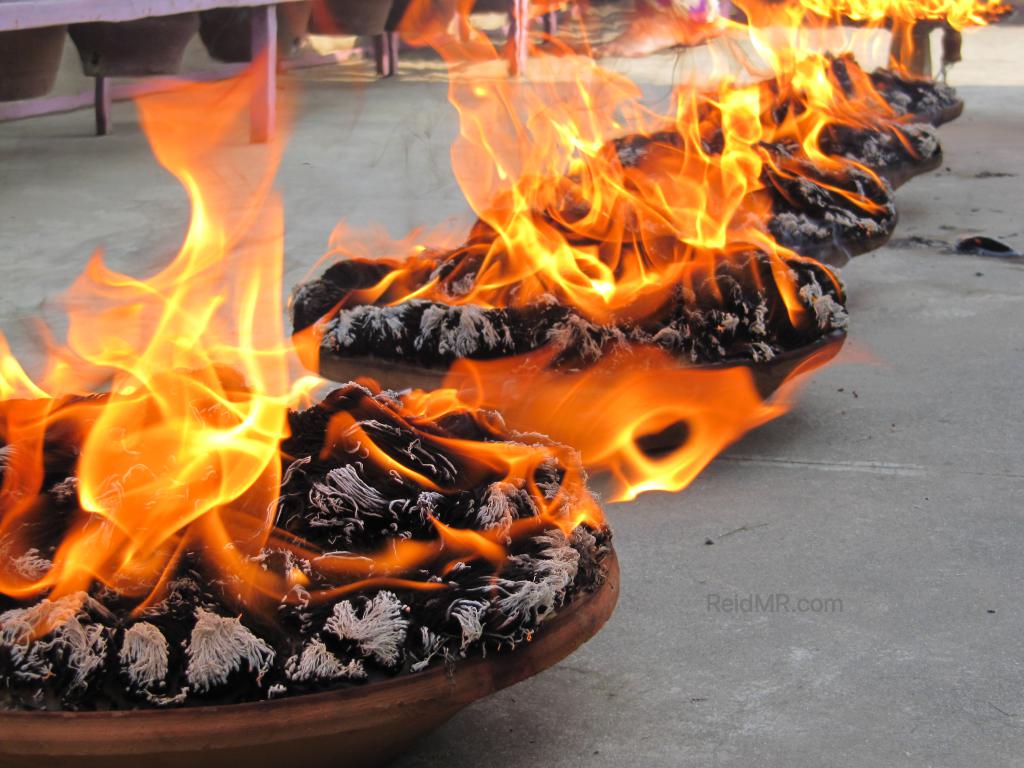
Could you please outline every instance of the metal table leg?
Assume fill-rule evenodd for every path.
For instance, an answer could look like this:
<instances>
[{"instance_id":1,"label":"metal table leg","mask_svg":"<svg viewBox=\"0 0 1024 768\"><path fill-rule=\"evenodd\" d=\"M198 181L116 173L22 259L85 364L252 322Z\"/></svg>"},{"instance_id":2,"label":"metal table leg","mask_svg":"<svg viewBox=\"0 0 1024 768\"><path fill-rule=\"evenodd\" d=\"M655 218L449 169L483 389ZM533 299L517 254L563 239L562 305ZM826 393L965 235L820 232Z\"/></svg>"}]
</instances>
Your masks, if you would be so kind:
<instances>
[{"instance_id":1,"label":"metal table leg","mask_svg":"<svg viewBox=\"0 0 1024 768\"><path fill-rule=\"evenodd\" d=\"M932 77L930 34L934 27L930 22L895 22L892 27L892 38L890 50L890 60L894 65L902 67L911 74L923 77Z\"/></svg>"},{"instance_id":2,"label":"metal table leg","mask_svg":"<svg viewBox=\"0 0 1024 768\"><path fill-rule=\"evenodd\" d=\"M550 36L556 35L558 31L558 11L551 11L542 15L542 19L543 27L546 34Z\"/></svg>"},{"instance_id":3,"label":"metal table leg","mask_svg":"<svg viewBox=\"0 0 1024 768\"><path fill-rule=\"evenodd\" d=\"M252 47L254 66L258 67L251 107L251 140L255 143L263 143L269 140L276 124L277 31L277 18L275 5L252 8L251 23Z\"/></svg>"},{"instance_id":4,"label":"metal table leg","mask_svg":"<svg viewBox=\"0 0 1024 768\"><path fill-rule=\"evenodd\" d=\"M510 0L510 25L509 38L512 49L511 62L511 73L516 76L525 73L528 56L529 46L529 0Z\"/></svg>"},{"instance_id":5,"label":"metal table leg","mask_svg":"<svg viewBox=\"0 0 1024 768\"><path fill-rule=\"evenodd\" d=\"M95 89L94 100L96 135L100 136L107 135L112 131L111 112L111 98L110 85L107 78L103 76L96 76L95 81Z\"/></svg>"},{"instance_id":6,"label":"metal table leg","mask_svg":"<svg viewBox=\"0 0 1024 768\"><path fill-rule=\"evenodd\" d=\"M396 76L398 72L398 68L400 45L400 34L396 31L389 31L385 33L386 37L386 47L388 59L388 76Z\"/></svg>"},{"instance_id":7,"label":"metal table leg","mask_svg":"<svg viewBox=\"0 0 1024 768\"><path fill-rule=\"evenodd\" d=\"M388 50L388 37L386 33L382 33L373 36L372 40L374 53L375 66L378 75L385 77L390 76L390 58Z\"/></svg>"}]
</instances>

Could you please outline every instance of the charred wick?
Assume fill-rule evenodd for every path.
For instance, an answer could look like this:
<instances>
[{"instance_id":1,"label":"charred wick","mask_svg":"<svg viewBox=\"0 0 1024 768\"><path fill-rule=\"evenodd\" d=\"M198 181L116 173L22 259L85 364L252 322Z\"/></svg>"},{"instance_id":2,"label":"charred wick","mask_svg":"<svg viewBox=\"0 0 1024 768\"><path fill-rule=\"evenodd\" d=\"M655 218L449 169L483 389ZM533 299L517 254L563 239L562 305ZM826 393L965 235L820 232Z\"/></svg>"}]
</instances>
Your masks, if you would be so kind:
<instances>
[{"instance_id":1,"label":"charred wick","mask_svg":"<svg viewBox=\"0 0 1024 768\"><path fill-rule=\"evenodd\" d=\"M602 523L569 524L590 500L575 453L537 437L513 433L491 412L460 410L435 419L410 414L399 395L349 384L308 409L287 414L291 436L281 444L280 494L272 510L275 536L244 553L248 565L291 587L283 594L253 596L242 575L217 572L199 545L181 552L144 604L98 582L80 591L43 599L0 595L0 709L91 711L224 704L291 696L380 681L527 642L547 619L603 583L612 537ZM446 252L426 252L403 264L421 284L437 280L452 301L414 300L391 306L356 301L356 293L377 284L396 263L368 260L341 261L294 294L294 330L319 325L322 354L343 358L378 358L442 369L459 357L484 360L549 350L552 367L576 369L639 345L654 345L690 363L767 362L846 329L843 285L822 260L836 263L886 242L897 220L891 188L942 162L934 126L957 116L964 106L949 87L880 70L868 76L897 118L866 127L832 128L822 136L822 153L863 165L871 174L845 162L840 170L814 163L795 145L765 142L756 148L765 161L760 190L771 212L765 230L800 255L784 261L804 317L794 321L773 278L771 257L754 247L740 249L685 285L673 286L661 304L643 317L595 322L553 294L522 305L494 308L461 303L478 275L482 255L497 235L480 221L462 247ZM16 540L0 538L3 576L35 583L53 569L59 546L74 526L95 522L79 504L76 468L88 422L55 419L44 436L42 488L28 499L29 514ZM635 171L680 146L679 136L667 130L650 136L625 136L604 148ZM529 470L507 477L460 446L506 446L535 456ZM372 559L383 547L407 544L435 548L398 578ZM571 224L589 211L588 203L567 194L558 210L534 211L536 219L573 237ZM476 536L501 546L501 561L447 548L442 530ZM679 421L637 441L648 456L689 440L689 425ZM13 488L25 445L0 443L0 479ZM862 73L850 57L831 59L832 76L852 93ZM665 256L634 231L624 241L654 263ZM806 106L780 93L775 116L799 115ZM400 473L371 459L367 443L412 472ZM69 398L47 408L85 408L103 398ZM722 135L710 133L703 150L722 153Z\"/></svg>"},{"instance_id":2,"label":"charred wick","mask_svg":"<svg viewBox=\"0 0 1024 768\"><path fill-rule=\"evenodd\" d=\"M793 325L772 278L770 260L763 254L753 253L717 264L714 273L697 282L693 290L681 287L671 292L660 309L643 319L600 325L551 296L524 307L490 308L425 300L411 300L392 306L362 305L340 309L322 328L321 354L330 357L373 357L387 360L415 362L428 368L442 368L461 358L488 360L543 351L554 354L549 367L570 369L590 365L608 355L627 352L631 346L654 345L689 363L708 363L741 360L768 361L784 351L801 347L846 326L845 297L826 268L807 260L793 260L788 264L800 287L797 294L812 321L802 325ZM295 296L296 318L309 318L317 312L308 305L337 285L335 275L327 275L318 283L300 288ZM344 261L346 273L377 269L372 262Z\"/></svg>"},{"instance_id":3,"label":"charred wick","mask_svg":"<svg viewBox=\"0 0 1024 768\"><path fill-rule=\"evenodd\" d=\"M237 703L361 685L521 644L570 601L602 585L611 534L603 525L565 525L589 499L572 452L531 435L527 446L505 431L500 417L490 412L458 411L435 420L410 416L396 395L349 384L311 408L288 414L292 436L282 444L282 482L275 518L281 533L247 556L252 565L295 585L287 594L250 601L241 574L222 575L209 566L201 548L186 551L144 606L99 583L82 593L34 601L0 597L0 709L107 710ZM3 566L33 580L49 570L67 525L86 514L78 507L73 470L81 436L58 428L47 434L45 489L36 501L39 513L19 543L0 539ZM436 553L401 574L401 585L380 587L371 580L389 574L368 564L388 541L439 543L437 522L451 529L487 535L505 548L501 564L438 546ZM453 449L452 443L507 446L537 454L533 470L522 476L502 476L482 460ZM360 443L366 440L413 471L405 476L373 464ZM0 478L12 470L17 445L1 445ZM367 571L358 575L330 566L362 562ZM341 413L352 427L335 434L330 424Z\"/></svg>"},{"instance_id":4,"label":"charred wick","mask_svg":"<svg viewBox=\"0 0 1024 768\"><path fill-rule=\"evenodd\" d=\"M853 96L857 77L869 77L894 117L874 120L871 126L832 126L821 136L821 151L843 161L827 167L813 162L796 144L762 143L759 148L765 160L758 195L766 198L771 212L766 231L780 244L802 255L787 261L800 303L814 321L794 326L770 271L770 257L754 248L720 259L713 272L695 276L690 285L669 290L662 305L642 318L594 322L553 292L533 302L493 308L464 303L485 253L496 235L484 221L478 221L464 245L448 252L428 251L404 261L350 259L333 264L321 277L298 287L293 296L293 323L295 332L317 325L322 360L388 360L442 371L457 359L488 360L545 351L550 368L573 370L637 346L654 345L688 363L769 362L783 353L804 348L847 327L844 291L834 274L820 262L842 264L852 256L878 248L889 240L898 221L892 188L942 163L942 152L934 126L958 116L963 106L953 89L941 83L912 80L885 69L866 75L850 55L829 58L832 78ZM673 129L646 135L623 136L606 147L626 169L641 171L682 148L682 137ZM442 300L382 297L374 303L361 302L358 295L400 266L419 285L436 282L447 296ZM579 245L570 224L588 214L589 203L567 194L561 210L536 212L535 216L562 231L568 242ZM653 264L666 257L636 233L625 236L623 249L636 249L639 260ZM775 118L801 114L807 105L776 92ZM723 152L722 134L713 132L704 139L703 151L713 154Z\"/></svg>"}]
</instances>

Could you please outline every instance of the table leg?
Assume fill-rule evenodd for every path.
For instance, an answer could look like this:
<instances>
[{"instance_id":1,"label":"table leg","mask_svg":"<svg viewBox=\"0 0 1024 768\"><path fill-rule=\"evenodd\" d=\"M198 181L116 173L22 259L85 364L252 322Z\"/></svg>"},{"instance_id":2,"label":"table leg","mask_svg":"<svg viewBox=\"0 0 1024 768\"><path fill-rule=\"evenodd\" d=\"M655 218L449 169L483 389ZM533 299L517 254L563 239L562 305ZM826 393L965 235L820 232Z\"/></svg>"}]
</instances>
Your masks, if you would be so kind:
<instances>
[{"instance_id":1,"label":"table leg","mask_svg":"<svg viewBox=\"0 0 1024 768\"><path fill-rule=\"evenodd\" d=\"M265 143L271 138L276 122L277 33L277 18L275 5L252 8L251 23L251 35L254 66L258 67L251 105L251 140L255 143Z\"/></svg>"},{"instance_id":2,"label":"table leg","mask_svg":"<svg viewBox=\"0 0 1024 768\"><path fill-rule=\"evenodd\" d=\"M96 76L95 81L94 103L95 115L96 135L100 136L107 135L112 131L111 112L111 99L110 84L107 78L103 76Z\"/></svg>"},{"instance_id":3,"label":"table leg","mask_svg":"<svg viewBox=\"0 0 1024 768\"><path fill-rule=\"evenodd\" d=\"M512 49L511 54L511 71L513 75L519 75L525 73L529 47L529 0L510 0L510 45Z\"/></svg>"},{"instance_id":4,"label":"table leg","mask_svg":"<svg viewBox=\"0 0 1024 768\"><path fill-rule=\"evenodd\" d=\"M928 23L908 22L894 22L892 28L892 38L890 50L890 58L891 64L902 68L911 74L928 78L932 77L930 34L932 27Z\"/></svg>"},{"instance_id":5,"label":"table leg","mask_svg":"<svg viewBox=\"0 0 1024 768\"><path fill-rule=\"evenodd\" d=\"M556 35L558 31L558 11L551 11L542 15L542 20L545 33L550 36Z\"/></svg>"},{"instance_id":6,"label":"table leg","mask_svg":"<svg viewBox=\"0 0 1024 768\"><path fill-rule=\"evenodd\" d=\"M372 41L373 45L375 66L378 75L385 77L390 74L389 69L390 59L388 51L388 40L387 33L382 33L373 36Z\"/></svg>"},{"instance_id":7,"label":"table leg","mask_svg":"<svg viewBox=\"0 0 1024 768\"><path fill-rule=\"evenodd\" d=\"M396 76L398 72L398 67L400 47L400 34L396 31L386 31L387 43L386 47L388 59L388 76Z\"/></svg>"}]
</instances>

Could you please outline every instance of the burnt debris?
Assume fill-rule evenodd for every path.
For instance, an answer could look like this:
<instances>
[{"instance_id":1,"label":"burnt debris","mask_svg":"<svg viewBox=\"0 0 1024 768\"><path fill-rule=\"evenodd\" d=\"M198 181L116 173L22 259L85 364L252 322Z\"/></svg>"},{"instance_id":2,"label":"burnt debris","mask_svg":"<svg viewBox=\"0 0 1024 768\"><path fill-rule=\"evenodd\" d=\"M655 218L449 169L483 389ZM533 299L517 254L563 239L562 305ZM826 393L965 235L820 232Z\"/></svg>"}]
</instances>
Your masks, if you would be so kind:
<instances>
[{"instance_id":1,"label":"burnt debris","mask_svg":"<svg viewBox=\"0 0 1024 768\"><path fill-rule=\"evenodd\" d=\"M881 97L901 123L927 123L937 127L960 116L963 110L964 104L953 87L930 78L918 77L889 68L879 68L870 73L865 73L851 53L840 55L829 55L831 75L849 97L856 98L862 95L859 83L867 79L871 89Z\"/></svg>"},{"instance_id":2,"label":"burnt debris","mask_svg":"<svg viewBox=\"0 0 1024 768\"><path fill-rule=\"evenodd\" d=\"M293 586L285 594L264 597L258 608L238 600L248 586L241 576L215 571L200 551L187 551L143 606L98 583L86 592L22 601L0 596L0 709L55 710L106 710L235 703L302 694L386 679L521 644L573 598L602 584L611 535L605 527L571 526L582 504L595 504L581 484L575 453L537 437L509 434L495 412L457 411L435 420L410 415L396 396L351 384L335 391L318 405L289 415L292 436L282 444L282 476L274 536L246 558L251 564ZM0 542L0 568L34 580L49 570L68 520L88 517L77 505L73 469L78 447L72 435L53 434L46 455L48 485L37 501L46 511L33 517L49 523ZM522 476L497 473L493 464L456 445L524 452L534 457ZM501 549L500 562L449 545L441 529L476 533ZM381 552L397 552L402 543L427 546L431 554L402 569L372 559ZM369 440L396 463L375 462L365 443ZM0 474L10 470L7 460L18 445L1 445ZM406 474L394 470L398 463L412 470Z\"/></svg>"},{"instance_id":3,"label":"burnt debris","mask_svg":"<svg viewBox=\"0 0 1024 768\"><path fill-rule=\"evenodd\" d=\"M635 345L655 345L689 363L713 363L727 361L767 361L784 351L799 348L846 327L845 296L833 273L813 260L794 257L785 262L803 310L802 320L794 323L773 277L771 259L762 253L750 252L717 262L713 272L694 278L692 289L679 286L671 291L660 308L641 319L600 324L589 319L551 294L522 307L488 308L462 303L454 292L448 302L415 299L388 306L373 304L346 305L345 279L363 270L375 276L383 263L369 260L349 260L330 268L321 279L300 287L293 298L296 331L302 330L300 323L327 316L319 329L322 355L343 358L374 358L415 363L427 367L443 367L460 358L485 360L544 351L552 368L583 368L610 354L625 353ZM466 284L460 279L451 284L438 277L450 269L450 262L441 259L430 274L451 292ZM364 283L363 277L355 277L353 285Z\"/></svg>"},{"instance_id":4,"label":"burnt debris","mask_svg":"<svg viewBox=\"0 0 1024 768\"><path fill-rule=\"evenodd\" d=\"M824 168L803 157L793 146L770 145L771 162L767 163L763 173L764 193L770 195L773 214L768 224L768 230L778 243L801 254L834 264L842 264L850 257L881 247L891 237L897 222L895 202L888 182L853 165L844 165L839 168ZM873 144L867 142L859 146L865 150Z\"/></svg>"},{"instance_id":5,"label":"burnt debris","mask_svg":"<svg viewBox=\"0 0 1024 768\"><path fill-rule=\"evenodd\" d=\"M883 130L866 129L845 125L830 125L823 133L820 140L821 150L829 155L843 157L871 170L895 188L901 186L912 178L937 168L942 164L943 154L937 131L928 123L894 123Z\"/></svg>"},{"instance_id":6,"label":"burnt debris","mask_svg":"<svg viewBox=\"0 0 1024 768\"><path fill-rule=\"evenodd\" d=\"M935 80L923 78L913 78L890 69L880 68L871 73L870 77L873 85L898 115L919 123L928 123L936 127L956 119L963 113L964 103L952 86Z\"/></svg>"},{"instance_id":7,"label":"burnt debris","mask_svg":"<svg viewBox=\"0 0 1024 768\"><path fill-rule=\"evenodd\" d=\"M796 144L763 142L757 147L763 162L759 189L752 192L753 198L767 198L768 218L765 226L780 245L829 263L842 264L851 256L879 247L891 236L896 224L895 202L888 177L905 173L908 150L892 133L869 131L842 131L837 129L826 134L822 149L827 153L841 157L845 160L827 165L812 162ZM615 142L615 150L624 168L648 172L673 165L665 159L683 152L682 139L674 130L645 136L639 135L624 137ZM722 153L722 136L717 133L704 142L702 150L710 154ZM921 151L941 161L941 150L922 141Z\"/></svg>"}]
</instances>

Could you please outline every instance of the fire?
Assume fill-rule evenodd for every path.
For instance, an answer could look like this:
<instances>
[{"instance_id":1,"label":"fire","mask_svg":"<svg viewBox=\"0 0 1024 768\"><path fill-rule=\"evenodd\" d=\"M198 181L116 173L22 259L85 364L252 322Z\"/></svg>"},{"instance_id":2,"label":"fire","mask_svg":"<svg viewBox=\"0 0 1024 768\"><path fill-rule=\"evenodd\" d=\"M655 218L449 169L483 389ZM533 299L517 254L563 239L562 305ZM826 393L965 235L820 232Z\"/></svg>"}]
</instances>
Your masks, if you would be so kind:
<instances>
[{"instance_id":1,"label":"fire","mask_svg":"<svg viewBox=\"0 0 1024 768\"><path fill-rule=\"evenodd\" d=\"M192 204L191 224L181 249L168 266L146 280L115 273L97 255L68 293L69 329L66 347L54 347L42 376L29 376L0 337L0 435L4 451L0 545L30 551L29 532L40 515L47 454L55 444L72 446L79 512L69 520L52 568L38 576L0 572L0 592L15 597L68 595L100 582L144 605L155 598L185 552L202 551L214 569L238 576L253 596L307 588L308 574L271 575L252 559L269 542L314 559L322 570L356 580L334 588L332 595L372 583L430 586L406 578L409 571L440 555L499 561L503 536L462 531L434 520L437 540L397 542L369 556L324 555L277 525L290 408L308 397L321 380L300 375L281 320L282 213L272 185L281 139L262 149L227 148L251 94L246 80L185 88L168 97L140 101L141 118L158 160L181 182ZM822 140L836 125L899 131L899 121L863 71L849 66L841 83L833 59L813 49L798 28L809 12L861 20L943 18L954 26L982 23L996 5L950 0L916 3L886 0L819 7L810 1L783 7L745 27L713 22L746 36L760 62L741 56L740 67L765 77L751 84L732 72L712 84L679 86L665 111L648 108L636 83L566 51L531 61L531 81L507 80L503 59L480 33L457 41L425 27L450 66L450 100L459 113L460 134L452 149L452 170L478 220L465 244L428 249L419 236L378 248L380 277L349 292L339 307L363 304L396 305L416 299L492 308L521 307L553 299L597 323L632 322L656 316L672 295L717 282L721 263L736 265L752 285L773 284L773 318L793 330L815 326L814 310L801 300L792 265L814 261L779 245L767 229L771 206L767 174L802 178L805 160L839 178L853 168L877 178L872 170L824 151ZM629 499L651 489L683 489L714 456L749 430L784 413L796 378L834 355L822 350L790 374L779 393L767 400L749 369L692 370L654 350L634 349L630 359L609 359L583 371L557 372L532 363L529 394L508 390L506 383L523 385L519 360L460 363L442 393L410 393L399 416L428 442L463 458L463 482L516 478L528 483L544 460L576 467L569 453L557 447L518 449L499 441L485 445L437 434L425 420L485 407L502 407L514 428L544 431L582 451L584 464L614 477L616 498ZM451 490L378 442L348 411L332 416L327 443L352 448L368 466L438 493ZM570 530L582 522L600 524L600 510L582 494L582 470L566 473L563 492L584 496L577 516L565 518L560 504L541 510L540 521ZM342 226L332 239L332 258L364 258L350 231ZM830 189L867 212L879 203L836 185ZM295 341L308 365L316 345L315 328ZM410 18L430 20L428 5L414 2ZM770 151L772 143L798 148L790 158ZM820 268L838 295L842 292L837 276ZM766 271L749 258L754 251L768 259ZM245 181L241 199L226 179Z\"/></svg>"},{"instance_id":2,"label":"fire","mask_svg":"<svg viewBox=\"0 0 1024 768\"><path fill-rule=\"evenodd\" d=\"M914 156L904 123L863 70L845 54L861 33L831 29L799 3L752 7L750 26L715 20L714 25L727 33L736 60L709 83L679 85L667 111L648 108L636 83L554 43L556 55L538 55L530 60L529 80L507 81L503 59L479 33L457 41L429 23L430 3L413 3L414 42L434 44L449 65L449 99L459 114L460 133L451 150L455 176L478 220L465 242L415 233L402 242L375 241L361 248L359 234L339 225L326 258L373 265L328 314L365 305L395 307L417 300L490 309L519 308L552 299L597 323L634 322L657 314L671 292L713 281L722 262L741 263L754 250L768 255L771 270L746 274L751 283L771 282L783 311L775 313L795 329L808 325L808 307L799 300L790 265L807 259L779 245L769 232L771 178L804 179L814 169L813 181L869 215L882 207L857 185L840 182L856 172L889 189L874 169L826 150L834 131L845 128L889 133ZM649 489L683 489L715 455L747 431L780 415L788 407L797 377L828 361L836 353L829 347L790 373L778 394L766 400L747 369L692 370L654 350L638 350L581 371L549 370L543 348L523 359L484 362L463 357L448 378L449 393L412 394L409 401L427 410L446 398L467 397L477 405L500 407L515 427L546 432L581 449L586 466L613 475L616 499L629 499ZM944 18L957 25L956 14L969 7L969 23L977 23L995 4L879 4L878 18ZM650 453L651 435L668 434L685 422L688 439L656 456ZM300 335L311 350L323 324L312 324ZM830 5L827 15L857 15L857 11Z\"/></svg>"},{"instance_id":3,"label":"fire","mask_svg":"<svg viewBox=\"0 0 1024 768\"><path fill-rule=\"evenodd\" d=\"M334 392L323 405L332 410L341 403L328 422L319 458L325 460L340 456L355 457L358 466L381 477L384 485L395 484L453 496L504 481L523 488L537 506L537 515L484 531L461 528L431 516L428 520L438 536L434 539L383 537L379 551L368 553L329 552L315 551L292 533L289 520L279 518L272 543L308 561L319 577L349 582L319 590L302 598L324 602L371 586L423 590L444 589L444 583L405 577L423 568L444 575L458 564L480 560L488 562L499 575L507 556L507 545L555 527L568 536L582 524L596 530L605 524L602 509L586 490L583 470L573 449L544 439L527 444L507 441L507 425L497 413L472 405L450 392L435 397L394 402L386 412L370 396L381 392L379 388L367 389L352 383ZM369 429L382 430L381 417L416 435L417 450L434 461L452 461L448 480L439 479L436 466L416 466L417 460L408 451L396 450ZM473 430L488 439L467 439L452 435L440 425L447 419L473 423ZM546 467L557 466L562 474L557 488L541 488L536 482ZM298 594L288 594L286 600L299 600Z\"/></svg>"},{"instance_id":4,"label":"fire","mask_svg":"<svg viewBox=\"0 0 1024 768\"><path fill-rule=\"evenodd\" d=\"M812 17L799 5L752 5L750 26L714 20L753 52L734 44L735 66L759 77L756 83L743 82L734 74L715 74L713 84L678 86L669 109L661 113L646 106L636 83L565 50L531 59L530 81L507 81L501 57L481 33L457 41L431 22L431 3L413 3L405 33L414 42L435 45L449 65L449 97L460 118L460 134L452 148L453 171L469 205L479 218L464 246L447 247L414 237L400 243L374 244L372 258L388 267L376 282L354 288L335 309L366 304L394 306L417 299L490 308L523 307L551 297L599 323L650 316L677 287L693 287L694 277L752 250L766 253L795 326L805 321L784 261L800 257L777 242L768 231L773 178L808 179L872 217L885 205L845 180L855 173L868 177L883 196L886 186L873 168L827 151L825 144L838 128L887 132L915 158L917 152L896 113L851 58L820 52L821 21L804 30ZM331 240L329 259L366 259L355 232L342 225ZM841 51L853 44L853 37L841 32L835 46ZM643 161L629 159L643 142Z\"/></svg>"},{"instance_id":5,"label":"fire","mask_svg":"<svg viewBox=\"0 0 1024 768\"><path fill-rule=\"evenodd\" d=\"M81 515L70 522L51 569L36 580L23 580L6 573L0 582L2 592L21 597L46 591L55 597L86 589L97 580L137 599L145 596L181 548L201 542L219 565L258 584L260 576L244 556L266 539L268 516L280 478L277 444L287 433L287 408L318 381L307 375L293 380L282 325L280 269L282 224L280 205L269 189L281 145L276 143L241 162L218 149L232 138L251 95L249 79L219 84L185 87L171 96L139 101L140 118L158 160L185 187L192 205L191 222L183 244L174 260L151 278L141 279L111 271L97 253L67 294L69 325L67 347L52 352L50 366L36 382L25 373L6 347L2 348L3 442L12 448L3 479L0 538L9 544L22 538L43 483L44 441L59 426L77 431L81 442L75 471ZM240 199L225 182L227 172L245 177L246 195ZM102 381L105 395L75 400L73 394L92 391Z\"/></svg>"},{"instance_id":6,"label":"fire","mask_svg":"<svg viewBox=\"0 0 1024 768\"><path fill-rule=\"evenodd\" d=\"M466 247L442 257L453 269L443 269L418 246L417 259L397 248L384 252L396 267L376 285L352 293L350 303L396 304L414 298L497 307L528 304L550 294L600 322L616 315L638 316L656 306L668 287L686 283L688 272L743 244L775 255L784 250L765 233L764 168L792 178L807 175L797 166L804 160L840 179L856 169L884 186L872 168L825 151L821 142L834 128L844 126L892 133L913 158L915 150L900 125L901 120L873 85L869 76L841 52L874 32L834 31L802 4L739 3L750 17L749 25L712 19L706 25L728 30L735 61L712 74L713 84L678 86L670 112L659 114L644 106L636 84L564 49L532 59L529 83L492 80L489 66L501 59L481 34L461 43L429 23L431 4L413 3L415 23L402 30L413 42L434 44L449 64L450 100L460 115L461 133L451 151L457 179L479 221ZM869 20L946 19L955 26L984 24L1001 5L983 0L879 0ZM639 170L608 148L624 136L650 139L657 149ZM869 214L881 207L865 195L826 183L826 187ZM798 163L765 151L765 144L798 145ZM845 4L818 7L827 16L849 16ZM760 83L741 83L731 71L737 67L760 78ZM331 255L344 258L352 254L339 237ZM821 47L839 51L844 75L837 75L836 59ZM746 41L754 54L734 43ZM477 277L466 290L471 269Z\"/></svg>"},{"instance_id":7,"label":"fire","mask_svg":"<svg viewBox=\"0 0 1024 768\"><path fill-rule=\"evenodd\" d=\"M411 241L376 247L377 261L391 267L375 284L353 290L341 306L365 304L394 305L416 299L493 308L527 306L552 296L596 322L650 316L681 286L688 287L733 254L758 250L773 259L780 290L797 325L805 311L795 299L783 259L801 257L777 244L765 228L771 212L762 171L772 162L761 144L772 137L764 118L774 106L763 89L725 80L711 93L680 87L670 113L661 115L644 106L640 89L626 77L611 72L582 57L538 57L534 79L527 83L489 77L500 57L482 35L463 43L448 39L437 45L449 63L450 99L460 117L460 134L452 148L453 171L466 199L479 218L465 245L446 252ZM342 225L333 237L327 258L344 260L363 257L350 229ZM622 136L642 137L650 142L642 168L631 163Z\"/></svg>"},{"instance_id":8,"label":"fire","mask_svg":"<svg viewBox=\"0 0 1024 768\"><path fill-rule=\"evenodd\" d=\"M740 0L736 3L748 17L747 24L727 24L730 34L735 37L749 37L755 48L770 60L777 54L783 56L801 55L824 48L835 51L850 50L855 41L867 42L872 49L892 41L887 65L908 77L919 78L910 67L921 35L925 36L939 24L956 31L987 25L1012 13L1013 6L999 0L790 0L780 3L751 2ZM780 67L776 64L773 72L778 76L795 71L792 64ZM883 30L892 34L878 34Z\"/></svg>"},{"instance_id":9,"label":"fire","mask_svg":"<svg viewBox=\"0 0 1024 768\"><path fill-rule=\"evenodd\" d=\"M801 6L808 11L821 17L839 20L847 19L856 22L879 25L889 21L910 22L926 20L947 22L956 29L987 24L993 18L1003 14L1009 7L998 0L799 0Z\"/></svg>"},{"instance_id":10,"label":"fire","mask_svg":"<svg viewBox=\"0 0 1024 768\"><path fill-rule=\"evenodd\" d=\"M446 235L443 248L419 231L401 242L362 238L344 223L334 233L326 260L361 262L374 277L353 286L325 317L359 305L396 306L417 300L485 308L521 308L552 300L597 323L637 322L656 315L679 290L706 297L722 263L736 264L750 285L772 284L773 322L804 330L815 325L814 312L800 299L793 264L814 263L839 296L843 292L835 274L777 243L767 228L772 204L766 173L801 178L805 166L767 148L772 141L796 145L815 165L840 177L854 167L877 180L873 171L822 151L819 140L832 124L879 125L893 113L859 68L850 94L837 80L827 57L804 49L777 51L752 28L750 33L774 77L750 84L728 75L710 86L680 85L665 113L647 108L635 82L574 55L540 56L531 61L530 81L508 81L501 57L480 33L459 41L428 25L430 3L413 4L420 41L434 45L449 64L449 97L459 116L460 132L451 151L454 174L478 221L462 246ZM835 355L832 347L796 369L775 398L765 400L748 368L694 370L654 349L636 349L582 371L549 370L550 351L491 363L460 359L447 382L450 392L411 394L405 402L426 412L463 396L478 407L499 407L515 428L546 433L581 450L586 467L612 474L616 499L626 500L649 490L678 490L689 484L714 456L746 432L785 413L797 378ZM689 438L656 457L649 452L650 437L687 423ZM311 368L323 322L295 335ZM833 190L867 212L879 207L868 196L836 186ZM749 255L764 253L770 266L763 271ZM780 117L779 105L794 104Z\"/></svg>"},{"instance_id":11,"label":"fire","mask_svg":"<svg viewBox=\"0 0 1024 768\"><path fill-rule=\"evenodd\" d=\"M742 366L696 369L683 366L659 349L649 347L632 351L627 365L609 359L585 370L568 373L539 369L531 362L515 359L482 362L463 360L455 364L445 380L446 389L430 392L416 391L405 397L413 409L428 412L455 402L471 402L477 407L500 408L507 423L517 430L548 433L556 440L576 447L589 470L608 476L611 482L610 501L629 501L648 491L678 491L687 487L716 456L748 432L788 412L801 378L833 360L842 343L835 339L792 365L768 393L751 368Z\"/></svg>"},{"instance_id":12,"label":"fire","mask_svg":"<svg viewBox=\"0 0 1024 768\"><path fill-rule=\"evenodd\" d=\"M535 518L517 523L514 529L472 534L435 520L435 540L381 543L380 552L354 556L326 554L280 525L281 492L296 457L287 456L293 413L325 382L302 371L283 325L283 216L272 184L282 146L280 135L265 147L238 146L255 74L216 84L191 85L138 103L142 124L157 159L182 184L192 205L191 223L179 252L166 267L145 280L112 271L97 253L66 295L69 324L66 346L51 345L46 371L30 377L0 335L0 594L19 600L89 593L102 584L139 612L161 599L185 558L198 561L211 578L228 578L243 611L297 598L323 600L370 586L436 590L445 586L409 576L410 571L443 559L500 561L508 538L555 526L570 534L580 523L602 526L601 509L589 495L571 449L506 443L490 417L453 404L450 413L477 420L490 442L456 439L412 411L387 414L459 466L457 482L434 478L361 425L347 408L332 413L319 458L342 463L357 455L360 468L403 479L419 489L447 493L506 480L530 488L539 468L553 462L565 469L558 489L531 490L543 502ZM269 546L310 560L313 570L265 568L260 559ZM57 528L60 542L47 569L16 566ZM45 491L59 485L71 511L55 512ZM344 576L345 584L310 584L332 574Z\"/></svg>"}]
</instances>

